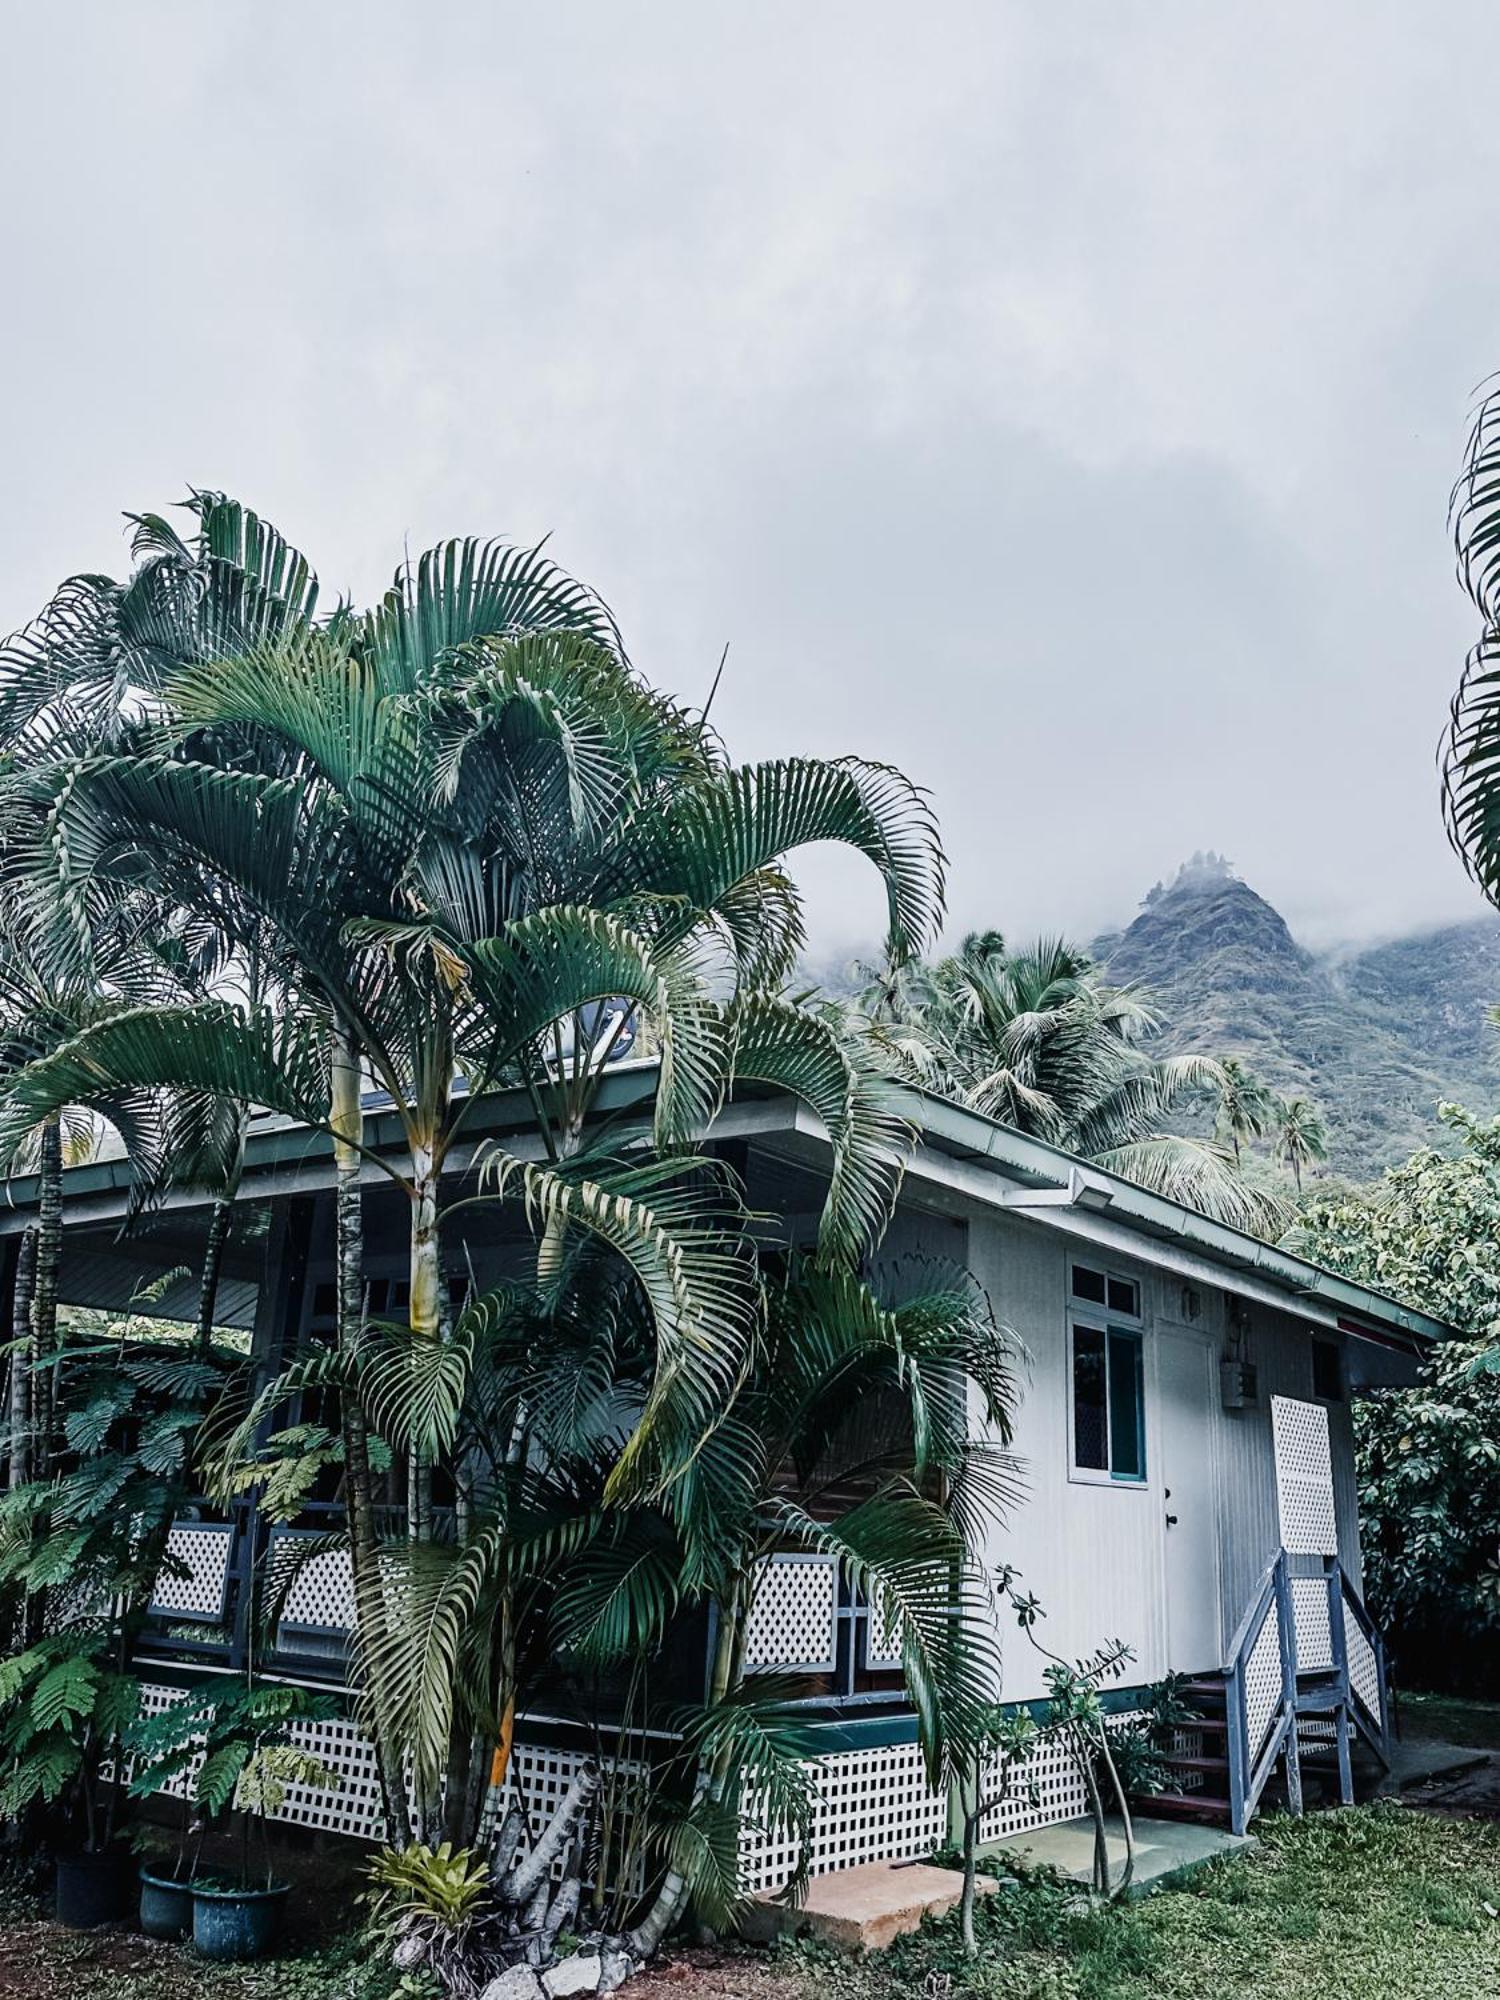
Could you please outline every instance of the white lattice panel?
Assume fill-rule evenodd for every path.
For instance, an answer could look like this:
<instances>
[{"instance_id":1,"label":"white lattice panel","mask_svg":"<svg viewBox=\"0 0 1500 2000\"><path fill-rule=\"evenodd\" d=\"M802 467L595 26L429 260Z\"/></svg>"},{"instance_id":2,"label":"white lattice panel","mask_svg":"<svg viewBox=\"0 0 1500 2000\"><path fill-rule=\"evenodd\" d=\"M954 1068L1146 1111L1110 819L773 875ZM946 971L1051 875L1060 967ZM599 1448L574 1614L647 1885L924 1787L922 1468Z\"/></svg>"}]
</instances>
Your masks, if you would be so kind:
<instances>
[{"instance_id":1,"label":"white lattice panel","mask_svg":"<svg viewBox=\"0 0 1500 2000\"><path fill-rule=\"evenodd\" d=\"M350 1718L335 1718L327 1721L294 1725L292 1739L330 1770L335 1782L329 1786L287 1785L285 1801L273 1818L326 1832L379 1842L386 1832L374 1745ZM499 1807L518 1796L533 1827L545 1825L584 1760L584 1752L521 1743L514 1749L503 1790L491 1790L482 1820L487 1837ZM183 1698L184 1690L153 1683L143 1688L143 1711L155 1714ZM163 1789L177 1798L186 1795L196 1775L196 1762ZM642 1766L623 1766L627 1778L639 1777Z\"/></svg>"},{"instance_id":2,"label":"white lattice panel","mask_svg":"<svg viewBox=\"0 0 1500 2000\"><path fill-rule=\"evenodd\" d=\"M746 1671L786 1671L831 1672L836 1664L837 1566L835 1558L818 1555L775 1556L761 1567L746 1633L745 1662Z\"/></svg>"},{"instance_id":3,"label":"white lattice panel","mask_svg":"<svg viewBox=\"0 0 1500 2000\"><path fill-rule=\"evenodd\" d=\"M1333 1665L1328 1583L1324 1577L1297 1577L1290 1579L1299 1672L1325 1670Z\"/></svg>"},{"instance_id":4,"label":"white lattice panel","mask_svg":"<svg viewBox=\"0 0 1500 2000\"><path fill-rule=\"evenodd\" d=\"M893 1671L903 1666L903 1649L899 1631L893 1631L887 1636L883 1605L878 1595L871 1603L866 1624L865 1666L878 1671Z\"/></svg>"},{"instance_id":5,"label":"white lattice panel","mask_svg":"<svg viewBox=\"0 0 1500 2000\"><path fill-rule=\"evenodd\" d=\"M167 1553L177 1563L185 1564L188 1574L176 1574L166 1565L159 1571L150 1610L155 1615L194 1621L222 1622L225 1612L233 1529L226 1524L174 1523L168 1538Z\"/></svg>"},{"instance_id":6,"label":"white lattice panel","mask_svg":"<svg viewBox=\"0 0 1500 2000\"><path fill-rule=\"evenodd\" d=\"M1076 1760L1058 1738L1045 1739L1029 1763L1011 1779L1011 1794L981 1820L979 1836L982 1842L1001 1839L1064 1820L1080 1817L1089 1811L1087 1788ZM1138 1711L1111 1717L1108 1725L1112 1730L1138 1719ZM992 1785L998 1780L998 1762L985 1773L985 1785Z\"/></svg>"},{"instance_id":7,"label":"white lattice panel","mask_svg":"<svg viewBox=\"0 0 1500 2000\"><path fill-rule=\"evenodd\" d=\"M881 1859L904 1859L929 1853L944 1843L947 1831L947 1807L944 1795L929 1788L921 1748L914 1743L838 1753L809 1762L820 1792L814 1814L809 1865L812 1873L830 1872ZM742 1831L740 1852L747 1885L752 1890L780 1888L794 1872L797 1857L795 1841L752 1826Z\"/></svg>"},{"instance_id":8,"label":"white lattice panel","mask_svg":"<svg viewBox=\"0 0 1500 2000\"><path fill-rule=\"evenodd\" d=\"M1272 1412L1281 1542L1290 1554L1337 1554L1338 1548L1327 1409L1322 1406L1273 1395Z\"/></svg>"},{"instance_id":9,"label":"white lattice panel","mask_svg":"<svg viewBox=\"0 0 1500 2000\"><path fill-rule=\"evenodd\" d=\"M1247 1660L1245 1672L1245 1703L1250 1760L1252 1767L1264 1746L1270 1723L1282 1700L1283 1678L1279 1627L1274 1598L1268 1609Z\"/></svg>"},{"instance_id":10,"label":"white lattice panel","mask_svg":"<svg viewBox=\"0 0 1500 2000\"><path fill-rule=\"evenodd\" d=\"M295 1576L285 1594L278 1629L282 1632L342 1633L351 1629L354 1618L352 1559L347 1549L326 1549L297 1564ZM267 1574L268 1591L277 1593L287 1567L296 1561L298 1546L320 1539L316 1534L306 1530L276 1529L269 1543Z\"/></svg>"},{"instance_id":11,"label":"white lattice panel","mask_svg":"<svg viewBox=\"0 0 1500 2000\"><path fill-rule=\"evenodd\" d=\"M1348 1669L1352 1688L1369 1713L1383 1728L1385 1719L1382 1711L1379 1670L1375 1652L1364 1630L1346 1610L1345 1623Z\"/></svg>"}]
</instances>

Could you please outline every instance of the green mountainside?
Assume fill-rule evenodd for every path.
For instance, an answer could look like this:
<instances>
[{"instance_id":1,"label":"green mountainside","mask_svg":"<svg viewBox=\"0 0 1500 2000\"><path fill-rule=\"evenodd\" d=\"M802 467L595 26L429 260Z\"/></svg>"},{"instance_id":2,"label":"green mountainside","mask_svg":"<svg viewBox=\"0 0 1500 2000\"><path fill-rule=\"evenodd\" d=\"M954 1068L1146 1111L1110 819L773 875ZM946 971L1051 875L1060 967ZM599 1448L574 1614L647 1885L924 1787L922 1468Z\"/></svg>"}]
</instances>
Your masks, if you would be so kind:
<instances>
[{"instance_id":1,"label":"green mountainside","mask_svg":"<svg viewBox=\"0 0 1500 2000\"><path fill-rule=\"evenodd\" d=\"M1352 1178L1369 1179L1436 1135L1436 1103L1453 1098L1482 1113L1500 1109L1500 1034L1485 1023L1485 1009L1500 1000L1500 919L1492 916L1345 954L1315 955L1297 944L1281 916L1219 857L1197 855L1168 886L1157 885L1128 929L1097 940L1093 949L1113 980L1146 986L1160 1006L1166 1049L1240 1053L1278 1090L1306 1092L1323 1108L1333 1140L1329 1168Z\"/></svg>"}]
</instances>

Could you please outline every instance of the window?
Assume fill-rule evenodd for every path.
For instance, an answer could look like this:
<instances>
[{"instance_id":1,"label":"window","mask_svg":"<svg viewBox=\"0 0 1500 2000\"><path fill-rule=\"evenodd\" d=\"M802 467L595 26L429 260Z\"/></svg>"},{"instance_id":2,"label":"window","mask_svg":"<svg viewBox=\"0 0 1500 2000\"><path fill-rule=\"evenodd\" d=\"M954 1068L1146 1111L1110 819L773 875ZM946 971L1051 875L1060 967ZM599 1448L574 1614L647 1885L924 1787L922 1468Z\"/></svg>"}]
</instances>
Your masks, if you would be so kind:
<instances>
[{"instance_id":1,"label":"window","mask_svg":"<svg viewBox=\"0 0 1500 2000\"><path fill-rule=\"evenodd\" d=\"M1333 1341L1314 1339L1311 1343L1313 1392L1316 1399L1337 1402L1343 1400L1342 1358L1339 1346Z\"/></svg>"},{"instance_id":2,"label":"window","mask_svg":"<svg viewBox=\"0 0 1500 2000\"><path fill-rule=\"evenodd\" d=\"M1072 1455L1075 1472L1103 1480L1143 1483L1146 1477L1143 1334L1140 1327L1140 1291L1137 1281L1076 1264L1071 1275L1070 1346L1072 1410Z\"/></svg>"}]
</instances>

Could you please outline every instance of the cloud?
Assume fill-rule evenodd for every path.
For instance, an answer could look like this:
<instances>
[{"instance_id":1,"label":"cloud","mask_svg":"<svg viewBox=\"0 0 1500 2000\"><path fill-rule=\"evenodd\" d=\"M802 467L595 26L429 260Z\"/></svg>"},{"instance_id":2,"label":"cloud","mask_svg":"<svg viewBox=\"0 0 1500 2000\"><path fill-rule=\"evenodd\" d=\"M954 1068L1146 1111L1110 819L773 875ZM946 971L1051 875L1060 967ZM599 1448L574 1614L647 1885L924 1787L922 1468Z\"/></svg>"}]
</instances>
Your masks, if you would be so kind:
<instances>
[{"instance_id":1,"label":"cloud","mask_svg":"<svg viewBox=\"0 0 1500 2000\"><path fill-rule=\"evenodd\" d=\"M0 225L11 296L0 338L7 509L0 620L18 624L62 573L123 564L118 513L220 483L267 511L310 551L331 588L373 595L403 551L456 531L540 535L614 601L642 666L689 697L705 689L724 641L732 655L716 716L738 754L855 749L899 762L934 790L953 860L953 923L1093 930L1196 846L1223 848L1305 933L1349 936L1467 913L1477 904L1442 839L1430 758L1470 625L1452 581L1442 517L1472 385L1500 360L1500 284L1482 254L1500 137L1472 75L1489 10L1187 6L797 5L516 8L455 5L30 10L8 25L12 89L0 155L11 197ZM865 936L879 917L868 883L814 857L806 869L827 941Z\"/></svg>"}]
</instances>

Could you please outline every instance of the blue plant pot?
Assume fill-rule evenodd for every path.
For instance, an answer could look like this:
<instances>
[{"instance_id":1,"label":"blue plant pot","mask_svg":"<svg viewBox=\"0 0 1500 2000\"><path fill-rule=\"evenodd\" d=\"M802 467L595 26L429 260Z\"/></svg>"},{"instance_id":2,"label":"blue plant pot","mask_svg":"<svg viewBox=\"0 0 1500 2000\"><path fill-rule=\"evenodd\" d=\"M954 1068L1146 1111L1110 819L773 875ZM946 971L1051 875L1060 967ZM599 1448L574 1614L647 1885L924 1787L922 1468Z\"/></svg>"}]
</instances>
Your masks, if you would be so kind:
<instances>
[{"instance_id":1,"label":"blue plant pot","mask_svg":"<svg viewBox=\"0 0 1500 2000\"><path fill-rule=\"evenodd\" d=\"M154 1873L145 1866L139 1870L140 1888L139 1926L144 1935L167 1940L182 1940L191 1933L193 1926L193 1889L190 1882Z\"/></svg>"},{"instance_id":2,"label":"blue plant pot","mask_svg":"<svg viewBox=\"0 0 1500 2000\"><path fill-rule=\"evenodd\" d=\"M273 1948L279 1936L290 1885L277 1884L268 1889L213 1889L196 1886L192 1889L193 1912L192 1933L195 1949L204 1957L218 1961L240 1961L266 1956Z\"/></svg>"}]
</instances>

